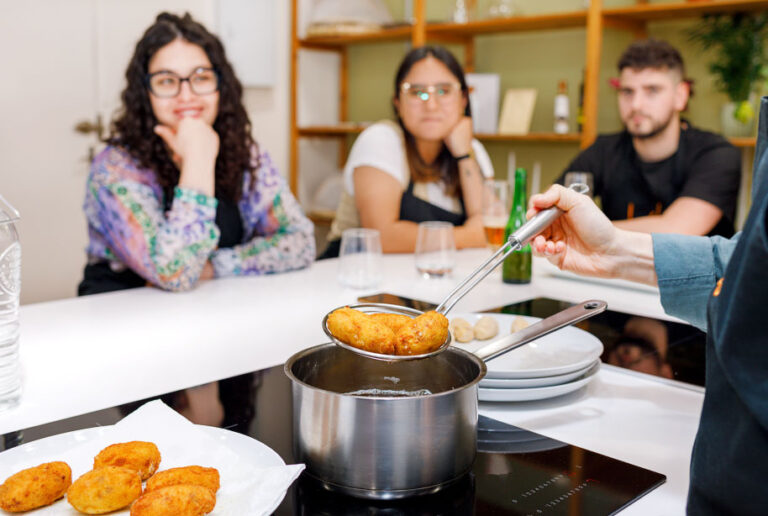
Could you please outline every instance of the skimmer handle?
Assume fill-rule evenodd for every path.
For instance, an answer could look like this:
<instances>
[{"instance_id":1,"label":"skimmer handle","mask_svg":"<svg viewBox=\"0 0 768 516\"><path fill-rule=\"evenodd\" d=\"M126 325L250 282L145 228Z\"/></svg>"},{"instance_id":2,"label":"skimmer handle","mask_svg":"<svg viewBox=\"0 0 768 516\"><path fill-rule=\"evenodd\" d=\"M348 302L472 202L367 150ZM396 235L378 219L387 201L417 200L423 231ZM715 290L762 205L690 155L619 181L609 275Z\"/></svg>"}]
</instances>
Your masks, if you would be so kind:
<instances>
[{"instance_id":1,"label":"skimmer handle","mask_svg":"<svg viewBox=\"0 0 768 516\"><path fill-rule=\"evenodd\" d=\"M566 326L574 324L589 318L606 310L608 303L598 300L589 300L566 309L529 326L497 340L475 351L475 355L486 362Z\"/></svg>"},{"instance_id":2,"label":"skimmer handle","mask_svg":"<svg viewBox=\"0 0 768 516\"><path fill-rule=\"evenodd\" d=\"M440 313L445 314L451 310L453 306L499 265L511 253L524 247L532 238L545 229L565 212L554 206L538 213L511 235L502 247L478 267L453 290L446 297L435 310ZM569 188L581 194L585 193L590 189L583 183L574 183Z\"/></svg>"}]
</instances>

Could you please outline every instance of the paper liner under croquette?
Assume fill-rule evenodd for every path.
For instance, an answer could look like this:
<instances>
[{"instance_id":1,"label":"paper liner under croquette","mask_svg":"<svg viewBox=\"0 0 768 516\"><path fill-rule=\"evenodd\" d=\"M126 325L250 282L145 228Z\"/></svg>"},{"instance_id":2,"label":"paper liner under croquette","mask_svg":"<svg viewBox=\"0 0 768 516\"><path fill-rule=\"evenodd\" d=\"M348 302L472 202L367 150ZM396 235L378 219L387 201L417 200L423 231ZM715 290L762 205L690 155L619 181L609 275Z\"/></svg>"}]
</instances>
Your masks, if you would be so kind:
<instances>
[{"instance_id":1,"label":"paper liner under croquette","mask_svg":"<svg viewBox=\"0 0 768 516\"><path fill-rule=\"evenodd\" d=\"M158 489L144 494L131 507L130 516L200 516L210 513L214 509L216 502L215 495L207 488L195 485L175 485Z\"/></svg>"},{"instance_id":2,"label":"paper liner under croquette","mask_svg":"<svg viewBox=\"0 0 768 516\"><path fill-rule=\"evenodd\" d=\"M77 510L86 514L102 514L114 511L126 507L139 497L142 491L142 485L140 476L136 471L122 467L112 466L104 466L85 473L72 484L67 491L67 501Z\"/></svg>"},{"instance_id":3,"label":"paper liner under croquette","mask_svg":"<svg viewBox=\"0 0 768 516\"><path fill-rule=\"evenodd\" d=\"M154 474L157 470L161 461L161 455L157 447L154 443L141 441L130 441L132 442L119 443L111 445L103 449L94 459L94 469L104 466L114 466L123 467L137 471L140 475L142 481L146 480Z\"/></svg>"},{"instance_id":4,"label":"paper liner under croquette","mask_svg":"<svg viewBox=\"0 0 768 516\"><path fill-rule=\"evenodd\" d=\"M50 462L22 470L8 477L0 487L0 508L8 512L23 512L49 505L64 496L71 483L71 468L64 462Z\"/></svg>"}]
</instances>

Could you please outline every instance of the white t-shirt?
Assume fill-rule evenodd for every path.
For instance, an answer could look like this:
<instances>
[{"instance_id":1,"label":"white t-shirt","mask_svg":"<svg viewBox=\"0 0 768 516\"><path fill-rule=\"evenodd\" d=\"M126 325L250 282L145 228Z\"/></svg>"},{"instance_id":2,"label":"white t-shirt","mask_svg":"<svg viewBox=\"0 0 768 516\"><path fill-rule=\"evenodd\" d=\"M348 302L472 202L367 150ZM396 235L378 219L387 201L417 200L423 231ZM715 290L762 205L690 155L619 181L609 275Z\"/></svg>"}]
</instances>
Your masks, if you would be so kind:
<instances>
[{"instance_id":1,"label":"white t-shirt","mask_svg":"<svg viewBox=\"0 0 768 516\"><path fill-rule=\"evenodd\" d=\"M411 180L402 130L395 122L385 121L373 124L361 133L353 145L344 168L344 186L348 194L354 197L354 185L353 176L355 168L362 166L369 166L384 171L396 179L406 189ZM456 213L461 213L459 198L446 196L445 185L441 182L414 183L414 196L446 210ZM474 138L472 144L473 154L485 178L493 178L494 173L491 161L482 144Z\"/></svg>"}]
</instances>

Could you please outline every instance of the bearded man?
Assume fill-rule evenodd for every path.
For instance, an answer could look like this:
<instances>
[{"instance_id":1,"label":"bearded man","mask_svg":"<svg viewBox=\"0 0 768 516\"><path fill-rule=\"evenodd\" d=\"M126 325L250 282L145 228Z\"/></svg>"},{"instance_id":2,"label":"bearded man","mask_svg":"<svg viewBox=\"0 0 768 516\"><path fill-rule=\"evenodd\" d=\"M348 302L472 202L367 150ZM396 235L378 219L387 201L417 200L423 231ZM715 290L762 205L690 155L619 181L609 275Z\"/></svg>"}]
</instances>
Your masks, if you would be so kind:
<instances>
[{"instance_id":1,"label":"bearded man","mask_svg":"<svg viewBox=\"0 0 768 516\"><path fill-rule=\"evenodd\" d=\"M667 42L650 39L633 42L619 59L618 110L625 129L617 134L601 135L570 164L566 171L585 171L593 174L594 195L600 197L603 211L619 228L650 233L678 233L696 235L733 235L741 168L740 151L721 136L692 127L680 114L687 106L691 92L680 53ZM563 184L565 172L557 182Z\"/></svg>"}]
</instances>

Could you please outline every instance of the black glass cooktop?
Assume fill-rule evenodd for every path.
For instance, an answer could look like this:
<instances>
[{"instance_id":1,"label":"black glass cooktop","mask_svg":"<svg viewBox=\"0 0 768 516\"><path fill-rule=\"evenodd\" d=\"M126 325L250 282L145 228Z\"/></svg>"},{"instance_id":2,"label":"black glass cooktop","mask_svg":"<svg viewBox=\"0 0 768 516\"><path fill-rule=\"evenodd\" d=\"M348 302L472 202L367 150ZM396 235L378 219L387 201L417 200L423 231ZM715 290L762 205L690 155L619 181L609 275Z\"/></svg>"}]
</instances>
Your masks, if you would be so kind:
<instances>
[{"instance_id":1,"label":"black glass cooktop","mask_svg":"<svg viewBox=\"0 0 768 516\"><path fill-rule=\"evenodd\" d=\"M275 515L365 515L374 516L417 515L605 515L614 513L666 481L663 475L488 418L480 416L478 436L478 454L472 471L438 493L391 502L372 502L328 491L305 471L289 490ZM175 392L160 397L167 404L197 423L216 425L254 437L271 447L288 463L293 463L291 386L280 365L269 369L222 380L202 387ZM147 400L136 402L1 436L3 449L68 431L115 423ZM217 401L202 404L194 391L209 388L218 389Z\"/></svg>"},{"instance_id":2,"label":"black glass cooktop","mask_svg":"<svg viewBox=\"0 0 768 516\"><path fill-rule=\"evenodd\" d=\"M704 386L706 334L691 325L637 316L611 311L606 311L576 325L598 337L604 345L604 351L600 359L606 363L656 376ZM572 303L546 298L536 298L487 311L545 318L568 307ZM434 309L434 304L385 293L360 298L360 302L383 302L408 306L421 310Z\"/></svg>"}]
</instances>

